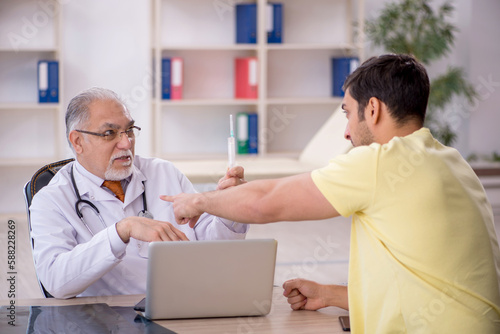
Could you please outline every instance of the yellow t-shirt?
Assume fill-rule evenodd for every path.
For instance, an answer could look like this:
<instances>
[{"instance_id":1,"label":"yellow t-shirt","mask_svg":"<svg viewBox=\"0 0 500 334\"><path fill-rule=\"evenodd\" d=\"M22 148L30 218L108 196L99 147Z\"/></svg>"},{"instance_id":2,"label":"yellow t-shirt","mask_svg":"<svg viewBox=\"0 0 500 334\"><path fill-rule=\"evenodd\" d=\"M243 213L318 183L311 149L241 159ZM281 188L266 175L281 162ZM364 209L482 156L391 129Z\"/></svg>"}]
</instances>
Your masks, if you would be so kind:
<instances>
[{"instance_id":1,"label":"yellow t-shirt","mask_svg":"<svg viewBox=\"0 0 500 334\"><path fill-rule=\"evenodd\" d=\"M456 150L442 145L431 136L429 129L423 128L405 137L396 137L384 145L376 144L355 148L348 153L331 160L329 165L312 173L313 180L321 192L342 216L352 216L349 280L349 303L352 332L360 333L500 333L500 252L494 228L492 211L483 188L473 171Z\"/></svg>"}]
</instances>

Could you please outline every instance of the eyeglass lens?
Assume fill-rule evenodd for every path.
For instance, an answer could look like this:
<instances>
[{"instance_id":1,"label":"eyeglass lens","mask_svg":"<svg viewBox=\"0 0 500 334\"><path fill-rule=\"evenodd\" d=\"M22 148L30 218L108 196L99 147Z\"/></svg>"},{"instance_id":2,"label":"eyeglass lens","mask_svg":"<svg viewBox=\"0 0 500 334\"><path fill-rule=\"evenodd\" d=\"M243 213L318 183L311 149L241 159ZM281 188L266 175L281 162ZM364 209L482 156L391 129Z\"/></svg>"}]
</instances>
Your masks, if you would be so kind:
<instances>
[{"instance_id":1,"label":"eyeglass lens","mask_svg":"<svg viewBox=\"0 0 500 334\"><path fill-rule=\"evenodd\" d=\"M122 138L122 134L126 134L126 136L130 139L132 139L137 138L140 132L138 128L133 127L133 128L128 129L125 131L120 132L116 131L106 137L109 141L113 140L118 136L120 140Z\"/></svg>"}]
</instances>

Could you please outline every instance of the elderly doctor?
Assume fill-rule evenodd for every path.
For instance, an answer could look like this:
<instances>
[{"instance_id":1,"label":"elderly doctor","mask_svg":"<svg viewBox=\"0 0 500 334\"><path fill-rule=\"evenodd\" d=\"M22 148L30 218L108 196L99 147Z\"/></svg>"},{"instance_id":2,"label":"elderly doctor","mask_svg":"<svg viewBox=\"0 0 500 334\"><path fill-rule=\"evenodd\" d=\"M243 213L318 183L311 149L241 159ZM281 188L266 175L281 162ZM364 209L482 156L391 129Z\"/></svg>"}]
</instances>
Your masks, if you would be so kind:
<instances>
[{"instance_id":1,"label":"elderly doctor","mask_svg":"<svg viewBox=\"0 0 500 334\"><path fill-rule=\"evenodd\" d=\"M66 114L66 126L67 138L76 156L75 162L67 164L54 177L49 184L37 193L30 206L35 265L38 277L48 292L57 298L84 296L145 293L148 243L152 241L228 239L244 239L247 231L247 225L238 223L210 215L204 215L193 231L189 227L177 225L171 204L159 200L160 194L194 193L194 189L189 180L168 161L134 156L135 140L141 129L136 125L125 105L113 91L100 88L92 88L71 99ZM219 181L218 188L222 189L244 183L242 167L234 167ZM116 181L123 192L109 190L114 186L102 185L105 180Z\"/></svg>"}]
</instances>

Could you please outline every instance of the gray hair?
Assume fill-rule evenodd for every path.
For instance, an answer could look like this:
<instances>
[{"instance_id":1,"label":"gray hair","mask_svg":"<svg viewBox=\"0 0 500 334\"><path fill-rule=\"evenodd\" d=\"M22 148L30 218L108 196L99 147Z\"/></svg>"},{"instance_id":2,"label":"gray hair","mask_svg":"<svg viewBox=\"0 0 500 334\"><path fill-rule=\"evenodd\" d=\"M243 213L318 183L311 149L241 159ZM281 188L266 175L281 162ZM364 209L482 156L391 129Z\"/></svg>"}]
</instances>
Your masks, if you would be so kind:
<instances>
[{"instance_id":1,"label":"gray hair","mask_svg":"<svg viewBox=\"0 0 500 334\"><path fill-rule=\"evenodd\" d=\"M129 111L123 100L114 92L108 89L97 87L93 87L80 93L71 100L67 108L65 117L66 129L66 137L72 150L73 148L69 140L69 133L89 120L90 116L89 111L89 105L95 101L104 101L109 100L117 102L124 105L126 110Z\"/></svg>"}]
</instances>

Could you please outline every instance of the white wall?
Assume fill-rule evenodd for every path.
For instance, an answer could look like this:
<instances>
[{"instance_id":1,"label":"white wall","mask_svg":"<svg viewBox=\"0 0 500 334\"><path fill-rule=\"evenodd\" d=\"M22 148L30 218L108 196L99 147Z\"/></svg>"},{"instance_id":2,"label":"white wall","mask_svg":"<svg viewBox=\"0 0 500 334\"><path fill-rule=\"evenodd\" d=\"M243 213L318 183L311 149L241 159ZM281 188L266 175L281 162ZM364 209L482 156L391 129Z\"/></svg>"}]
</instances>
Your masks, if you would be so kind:
<instances>
[{"instance_id":1,"label":"white wall","mask_svg":"<svg viewBox=\"0 0 500 334\"><path fill-rule=\"evenodd\" d=\"M473 2L471 14L471 28L468 34L470 57L470 75L478 90L480 96L473 108L473 112L470 118L469 127L469 151L481 154L490 154L493 150L500 154L500 43L498 42L500 33L500 0L482 0Z\"/></svg>"},{"instance_id":2,"label":"white wall","mask_svg":"<svg viewBox=\"0 0 500 334\"><path fill-rule=\"evenodd\" d=\"M64 5L64 35L65 79L66 85L63 99L64 103L81 90L94 85L99 85L110 88L128 97L133 115L144 130L144 135L137 145L138 152L145 155L150 153L150 142L146 134L151 131L150 106L151 61L150 46L150 1L138 0L88 0L84 1L70 1ZM445 114L459 135L455 146L465 156L474 153L482 155L489 155L494 151L500 152L500 93L500 66L496 65L500 57L500 43L495 42L497 36L500 32L500 0L454 0L455 14L451 20L459 28L454 49L446 59L435 64L428 69L431 77L440 74L449 65L463 67L470 81L477 89L481 96L471 104L462 100L456 101ZM385 4L394 0L365 0L366 18L374 17ZM380 50L368 49L367 55L379 54ZM443 0L435 0L434 5L442 4Z\"/></svg>"},{"instance_id":3,"label":"white wall","mask_svg":"<svg viewBox=\"0 0 500 334\"><path fill-rule=\"evenodd\" d=\"M454 15L450 20L459 30L456 35L455 45L451 53L444 59L437 62L428 68L429 74L431 78L442 73L449 66L463 67L470 83L475 86L479 94L479 98L472 103L458 99L445 112L446 117L459 136L454 146L466 157L471 154L486 155L491 156L492 152L500 153L500 68L497 64L500 57L500 43L496 42L500 31L500 0L455 0L451 2L455 8ZM379 15L381 9L385 4L393 0L374 0L366 2L366 18L369 19ZM367 56L380 54L381 49L375 49L367 42ZM431 3L437 7L445 1L436 0Z\"/></svg>"},{"instance_id":4,"label":"white wall","mask_svg":"<svg viewBox=\"0 0 500 334\"><path fill-rule=\"evenodd\" d=\"M150 1L138 0L86 0L84 1L70 1L63 5L63 35L64 79L65 85L63 100L65 108L70 99L83 90L93 86L98 86L112 89L125 99L138 126L142 127L143 134L137 141L136 152L148 156L150 152L149 134L152 130L150 115L152 87L152 73L151 42Z\"/></svg>"},{"instance_id":5,"label":"white wall","mask_svg":"<svg viewBox=\"0 0 500 334\"><path fill-rule=\"evenodd\" d=\"M151 2L144 0L87 0L83 1L69 0L61 1L63 16L63 61L64 89L62 101L65 108L72 97L82 90L94 86L102 86L112 89L127 98L132 114L138 125L143 126L143 134L137 142L137 153L148 156L151 152L150 133L152 129L150 114L151 106L151 43L149 38L151 30ZM464 67L470 80L478 89L481 97L472 106L472 114L464 114L459 107L468 107L464 103L457 102L451 116L459 132L459 139L456 146L465 157L471 153L490 154L494 151L500 152L500 93L500 68L497 64L500 57L500 45L497 41L500 30L500 0L455 0L456 14L453 19L460 29L455 49L446 60L429 69L431 76L437 74L448 64ZM0 213L24 212L24 205L20 190L30 174L34 171L32 167L0 167L5 177L0 178L3 193L0 197ZM384 4L393 0L366 0L366 18L373 17ZM24 136L16 136L16 141L22 141ZM376 51L368 50L367 55L373 55ZM21 143L22 147L33 143Z\"/></svg>"},{"instance_id":6,"label":"white wall","mask_svg":"<svg viewBox=\"0 0 500 334\"><path fill-rule=\"evenodd\" d=\"M63 6L64 28L63 40L65 64L64 78L66 85L63 100L66 105L70 98L83 89L96 85L107 87L127 97L134 117L143 128L144 134L137 144L137 152L146 155L151 153L148 133L152 131L150 115L151 102L150 85L152 81L151 75L150 10L150 1L138 0L87 0L85 1L70 1ZM463 67L470 81L477 89L480 95L472 105L462 100L456 101L446 114L458 134L458 139L455 146L465 157L472 153L489 155L494 151L500 152L500 66L496 65L500 57L500 43L495 42L497 36L500 32L500 0L454 0L455 14L451 20L458 28L455 47L447 58L430 67L429 72L431 77L440 74L449 65ZM366 18L374 17L385 4L394 0L365 0ZM378 54L381 50L372 50L368 44L367 56ZM442 4L443 0L434 0L435 5Z\"/></svg>"}]
</instances>

